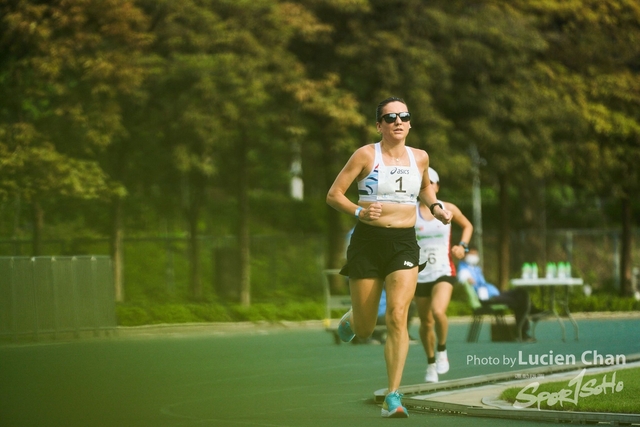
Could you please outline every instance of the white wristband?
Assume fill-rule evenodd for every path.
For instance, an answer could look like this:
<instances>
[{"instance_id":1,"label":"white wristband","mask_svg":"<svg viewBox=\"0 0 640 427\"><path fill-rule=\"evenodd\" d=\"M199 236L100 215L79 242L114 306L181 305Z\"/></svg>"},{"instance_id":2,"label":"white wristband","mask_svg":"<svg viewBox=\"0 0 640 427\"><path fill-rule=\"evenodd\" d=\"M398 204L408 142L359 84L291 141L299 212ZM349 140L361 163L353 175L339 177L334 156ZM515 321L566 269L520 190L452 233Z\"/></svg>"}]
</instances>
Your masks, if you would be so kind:
<instances>
[{"instance_id":1,"label":"white wristband","mask_svg":"<svg viewBox=\"0 0 640 427\"><path fill-rule=\"evenodd\" d=\"M358 218L360 213L364 208L360 206L358 206L358 207L355 211L355 217Z\"/></svg>"}]
</instances>

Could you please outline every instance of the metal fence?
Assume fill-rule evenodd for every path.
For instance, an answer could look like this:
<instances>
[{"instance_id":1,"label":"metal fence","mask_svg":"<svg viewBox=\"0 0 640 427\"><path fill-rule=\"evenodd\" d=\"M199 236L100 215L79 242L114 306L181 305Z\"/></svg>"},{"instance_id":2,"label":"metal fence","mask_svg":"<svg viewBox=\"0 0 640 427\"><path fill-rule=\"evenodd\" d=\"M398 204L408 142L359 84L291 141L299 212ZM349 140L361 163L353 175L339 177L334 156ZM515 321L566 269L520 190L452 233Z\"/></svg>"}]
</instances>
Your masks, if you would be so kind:
<instances>
[{"instance_id":1,"label":"metal fence","mask_svg":"<svg viewBox=\"0 0 640 427\"><path fill-rule=\"evenodd\" d=\"M251 284L252 302L272 301L273 299L322 298L322 285L320 273L323 268L324 235L281 234L277 235L255 235L251 237ZM123 250L124 265L123 269L125 301L182 302L189 299L189 242L186 236L167 236L163 237L130 237L124 239ZM238 300L239 291L238 243L234 236L203 236L199 239L200 247L200 277L206 299ZM90 253L109 254L109 239L70 238L66 240L46 240L42 242L42 251L52 255L86 254ZM31 250L31 243L28 239L0 240L0 256L16 256L28 254Z\"/></svg>"},{"instance_id":2,"label":"metal fence","mask_svg":"<svg viewBox=\"0 0 640 427\"><path fill-rule=\"evenodd\" d=\"M109 333L116 328L116 318L112 266L110 256L57 256L55 257L0 257L0 338L12 338L29 337L37 339L45 337L57 338L63 335L72 335L79 336L81 332L89 331L96 334L102 331Z\"/></svg>"}]
</instances>

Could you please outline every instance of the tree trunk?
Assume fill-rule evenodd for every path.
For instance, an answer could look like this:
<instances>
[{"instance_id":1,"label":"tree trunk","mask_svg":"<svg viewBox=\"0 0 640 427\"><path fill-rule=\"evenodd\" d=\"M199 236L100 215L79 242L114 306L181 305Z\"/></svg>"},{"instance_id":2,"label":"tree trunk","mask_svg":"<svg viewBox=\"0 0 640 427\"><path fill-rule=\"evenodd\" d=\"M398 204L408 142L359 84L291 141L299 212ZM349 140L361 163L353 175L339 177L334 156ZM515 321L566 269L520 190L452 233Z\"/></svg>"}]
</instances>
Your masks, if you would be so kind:
<instances>
[{"instance_id":1,"label":"tree trunk","mask_svg":"<svg viewBox=\"0 0 640 427\"><path fill-rule=\"evenodd\" d=\"M186 191L188 191L187 204L187 216L189 231L189 281L192 298L197 301L202 300L203 296L203 291L201 277L200 248L198 223L202 204L203 191L202 186L203 185L201 177L197 176L197 172L192 172L188 178Z\"/></svg>"},{"instance_id":2,"label":"tree trunk","mask_svg":"<svg viewBox=\"0 0 640 427\"><path fill-rule=\"evenodd\" d=\"M123 265L123 237L122 222L123 198L115 196L112 201L112 217L111 244L111 252L115 293L115 299L118 303L124 301Z\"/></svg>"},{"instance_id":3,"label":"tree trunk","mask_svg":"<svg viewBox=\"0 0 640 427\"><path fill-rule=\"evenodd\" d=\"M346 253L346 234L342 228L341 219L342 213L332 208L329 208L327 216L328 225L329 229L328 238L327 268L341 268L344 264Z\"/></svg>"},{"instance_id":4,"label":"tree trunk","mask_svg":"<svg viewBox=\"0 0 640 427\"><path fill-rule=\"evenodd\" d=\"M633 295L632 280L632 213L631 202L628 197L624 197L621 202L622 204L622 247L620 269L621 284L620 289L620 295L624 297Z\"/></svg>"},{"instance_id":5,"label":"tree trunk","mask_svg":"<svg viewBox=\"0 0 640 427\"><path fill-rule=\"evenodd\" d=\"M499 229L499 251L498 258L499 262L498 271L498 287L502 290L508 289L509 279L509 275L510 255L509 251L510 245L510 223L509 210L508 179L506 174L500 173L498 177L499 183L500 222Z\"/></svg>"},{"instance_id":6,"label":"tree trunk","mask_svg":"<svg viewBox=\"0 0 640 427\"><path fill-rule=\"evenodd\" d=\"M530 180L529 186L523 186L518 194L519 198L519 203L523 209L523 229L532 231L531 232L523 233L518 243L518 254L513 257L522 263L537 263L539 268L546 264L546 218L545 185L544 181Z\"/></svg>"},{"instance_id":7,"label":"tree trunk","mask_svg":"<svg viewBox=\"0 0 640 427\"><path fill-rule=\"evenodd\" d=\"M44 211L42 207L38 201L34 200L32 203L33 226L32 247L32 252L33 256L38 256L42 255L42 232L44 225Z\"/></svg>"},{"instance_id":8,"label":"tree trunk","mask_svg":"<svg viewBox=\"0 0 640 427\"><path fill-rule=\"evenodd\" d=\"M328 268L334 269L342 267L346 256L346 234L343 228L341 218L343 214L327 204L328 243L327 243L326 264ZM331 147L327 143L324 147L324 163L327 167L327 171L326 188L329 189L332 184L335 177L331 175L330 171L335 169L336 160ZM338 287L344 282L340 281L336 284Z\"/></svg>"},{"instance_id":9,"label":"tree trunk","mask_svg":"<svg viewBox=\"0 0 640 427\"><path fill-rule=\"evenodd\" d=\"M123 225L122 225L124 210L124 196L114 195L111 201L112 205L111 214L111 228L110 245L115 293L115 300L122 303L125 299L124 273ZM132 143L132 141L119 140L109 147L110 156L108 158L108 164L111 176L122 183L126 182L126 178L129 171L126 159Z\"/></svg>"},{"instance_id":10,"label":"tree trunk","mask_svg":"<svg viewBox=\"0 0 640 427\"><path fill-rule=\"evenodd\" d=\"M239 258L240 264L240 301L242 306L250 306L251 302L250 260L250 223L249 219L250 215L249 196L248 198L249 186L248 143L248 137L244 134L240 142L239 152L238 191L239 216L238 231Z\"/></svg>"},{"instance_id":11,"label":"tree trunk","mask_svg":"<svg viewBox=\"0 0 640 427\"><path fill-rule=\"evenodd\" d=\"M343 226L342 219L343 214L332 207L327 205L328 242L325 256L326 258L326 268L335 269L341 268L344 264L346 255L346 233ZM323 144L323 160L325 167L325 180L327 190L333 183L335 176L331 171L340 170L339 162L336 158L335 152L335 148L328 144ZM333 275L329 277L329 285L332 293L338 294L347 293L346 281L337 275Z\"/></svg>"}]
</instances>

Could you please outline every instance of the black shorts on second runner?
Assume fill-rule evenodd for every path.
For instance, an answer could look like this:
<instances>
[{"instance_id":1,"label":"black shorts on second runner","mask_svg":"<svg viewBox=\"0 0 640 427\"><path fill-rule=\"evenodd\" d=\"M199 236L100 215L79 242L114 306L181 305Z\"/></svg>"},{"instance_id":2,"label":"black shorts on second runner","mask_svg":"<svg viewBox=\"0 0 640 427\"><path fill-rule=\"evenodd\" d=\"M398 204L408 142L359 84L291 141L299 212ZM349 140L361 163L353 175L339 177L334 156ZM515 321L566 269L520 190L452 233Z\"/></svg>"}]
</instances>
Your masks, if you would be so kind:
<instances>
[{"instance_id":1,"label":"black shorts on second runner","mask_svg":"<svg viewBox=\"0 0 640 427\"><path fill-rule=\"evenodd\" d=\"M422 283L418 283L416 287L415 296L420 297L432 297L432 291L434 287L437 283L444 282L448 283L454 286L458 279L454 276L440 276L437 280L430 282Z\"/></svg>"},{"instance_id":2,"label":"black shorts on second runner","mask_svg":"<svg viewBox=\"0 0 640 427\"><path fill-rule=\"evenodd\" d=\"M419 263L419 247L416 239L415 228L386 228L372 226L359 222L354 229L347 252L347 265L341 270L341 274L354 278L379 278L383 279L389 274L395 271L417 267Z\"/></svg>"}]
</instances>

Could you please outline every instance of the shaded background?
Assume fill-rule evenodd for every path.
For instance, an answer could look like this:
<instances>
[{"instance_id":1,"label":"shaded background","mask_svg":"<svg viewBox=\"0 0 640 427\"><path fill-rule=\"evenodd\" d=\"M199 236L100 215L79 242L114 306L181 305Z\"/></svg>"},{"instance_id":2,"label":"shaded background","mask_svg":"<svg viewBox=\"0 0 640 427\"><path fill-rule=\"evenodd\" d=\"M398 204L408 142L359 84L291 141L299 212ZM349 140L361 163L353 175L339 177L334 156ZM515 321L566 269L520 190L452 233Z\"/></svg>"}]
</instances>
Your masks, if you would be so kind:
<instances>
[{"instance_id":1,"label":"shaded background","mask_svg":"<svg viewBox=\"0 0 640 427\"><path fill-rule=\"evenodd\" d=\"M355 148L376 141L374 111L379 101L391 95L405 98L413 115L409 145L426 150L441 178L440 198L457 204L475 224L475 242L482 245L487 277L504 288L524 262L572 261L574 275L585 278L596 291L631 296L634 265L640 265L638 250L640 135L640 6L633 0L526 1L316 0L285 1L143 0L4 1L0 5L0 254L14 256L99 254L112 256L116 299L121 303L199 302L226 301L247 306L257 302L320 299L322 268L339 266L344 252L344 237L354 220L329 208L324 201L328 187Z\"/></svg>"}]
</instances>

